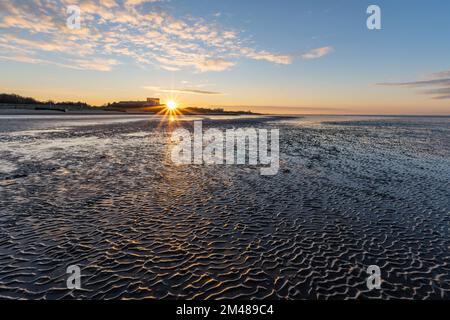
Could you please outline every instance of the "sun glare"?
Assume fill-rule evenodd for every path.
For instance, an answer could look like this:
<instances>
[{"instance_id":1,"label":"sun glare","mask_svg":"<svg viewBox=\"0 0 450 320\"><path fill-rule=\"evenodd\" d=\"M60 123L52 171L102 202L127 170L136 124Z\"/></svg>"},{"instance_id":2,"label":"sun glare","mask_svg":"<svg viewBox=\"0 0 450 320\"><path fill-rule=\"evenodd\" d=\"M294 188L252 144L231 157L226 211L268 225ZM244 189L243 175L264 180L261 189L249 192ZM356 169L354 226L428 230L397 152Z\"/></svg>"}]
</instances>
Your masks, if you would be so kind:
<instances>
[{"instance_id":1,"label":"sun glare","mask_svg":"<svg viewBox=\"0 0 450 320\"><path fill-rule=\"evenodd\" d=\"M174 99L167 99L165 104L163 108L156 114L161 115L162 115L162 118L160 124L166 123L175 124L177 121L178 116L182 115L181 109L182 111L182 109Z\"/></svg>"},{"instance_id":2,"label":"sun glare","mask_svg":"<svg viewBox=\"0 0 450 320\"><path fill-rule=\"evenodd\" d=\"M175 101L171 100L167 102L167 109L173 111L177 109L177 105Z\"/></svg>"}]
</instances>

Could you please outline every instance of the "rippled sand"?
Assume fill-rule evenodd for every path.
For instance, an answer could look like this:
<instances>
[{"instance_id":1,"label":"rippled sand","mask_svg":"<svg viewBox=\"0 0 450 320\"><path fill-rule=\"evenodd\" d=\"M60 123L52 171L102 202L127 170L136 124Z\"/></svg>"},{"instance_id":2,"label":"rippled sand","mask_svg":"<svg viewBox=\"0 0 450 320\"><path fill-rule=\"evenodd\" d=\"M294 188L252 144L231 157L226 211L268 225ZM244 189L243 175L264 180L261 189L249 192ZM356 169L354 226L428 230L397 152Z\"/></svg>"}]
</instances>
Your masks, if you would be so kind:
<instances>
[{"instance_id":1,"label":"rippled sand","mask_svg":"<svg viewBox=\"0 0 450 320\"><path fill-rule=\"evenodd\" d=\"M208 299L227 298L279 298L302 299L383 297L388 298L450 298L450 123L448 118L385 118L313 120L307 118L290 120L263 119L213 120L204 122L204 127L226 128L250 126L280 129L281 162L279 175L260 177L258 168L246 166L175 166L170 161L169 127L159 126L157 121L142 121L76 125L50 129L39 120L0 120L0 298L93 298L97 299L186 298ZM82 271L82 291L66 290L66 266L78 264ZM366 285L366 267L374 264L380 266L382 274L382 289L369 291Z\"/></svg>"}]
</instances>

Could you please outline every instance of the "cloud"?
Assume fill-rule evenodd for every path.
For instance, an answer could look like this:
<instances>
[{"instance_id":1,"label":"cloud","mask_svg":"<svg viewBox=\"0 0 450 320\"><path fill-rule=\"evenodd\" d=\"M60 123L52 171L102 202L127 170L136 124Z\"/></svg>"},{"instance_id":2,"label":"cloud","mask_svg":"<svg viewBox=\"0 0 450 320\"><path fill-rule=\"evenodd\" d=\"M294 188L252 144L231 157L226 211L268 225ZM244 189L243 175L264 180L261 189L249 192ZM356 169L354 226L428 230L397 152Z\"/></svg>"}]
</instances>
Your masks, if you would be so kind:
<instances>
[{"instance_id":1,"label":"cloud","mask_svg":"<svg viewBox=\"0 0 450 320\"><path fill-rule=\"evenodd\" d=\"M438 100L443 100L450 99L450 94L448 95L443 95L434 97L433 99Z\"/></svg>"},{"instance_id":2,"label":"cloud","mask_svg":"<svg viewBox=\"0 0 450 320\"><path fill-rule=\"evenodd\" d=\"M429 87L432 89L418 91L419 93L432 96L433 99L441 100L450 99L450 78L440 78L447 75L448 75L448 71L444 71L432 74L436 79L425 80L421 81L401 82L389 82L377 83L378 86L393 87L418 88Z\"/></svg>"},{"instance_id":3,"label":"cloud","mask_svg":"<svg viewBox=\"0 0 450 320\"><path fill-rule=\"evenodd\" d=\"M436 72L438 73L432 73L430 76L430 78L434 79L439 78L450 78L450 70L445 70L447 71Z\"/></svg>"},{"instance_id":4,"label":"cloud","mask_svg":"<svg viewBox=\"0 0 450 320\"><path fill-rule=\"evenodd\" d=\"M281 64L291 64L293 60L292 56L252 48L239 31L219 26L216 21L209 23L202 18L194 17L175 17L162 7L166 0L104 0L80 1L82 29L78 30L70 30L66 25L67 14L66 7L74 2L70 0L31 0L29 1L1 1L0 6L0 26L3 30L0 34L0 55L12 57L17 49L23 56L27 55L29 63L51 63L65 67L106 71L111 70L120 63L134 63L142 67L151 66L165 70L176 71L184 69L192 69L197 72L221 72L232 68L242 59L262 60L270 63ZM159 3L157 7L151 3Z\"/></svg>"},{"instance_id":5,"label":"cloud","mask_svg":"<svg viewBox=\"0 0 450 320\"><path fill-rule=\"evenodd\" d=\"M55 61L36 58L21 54L17 54L13 55L0 55L1 60L13 61L25 63L39 64L46 65L50 65L77 70L84 70L107 71L111 71L113 66L120 64L118 61L112 59L102 60L104 59L88 60L81 60L83 59L72 60L65 63Z\"/></svg>"},{"instance_id":6,"label":"cloud","mask_svg":"<svg viewBox=\"0 0 450 320\"><path fill-rule=\"evenodd\" d=\"M431 89L429 90L423 91L423 93L428 94L450 94L450 88L448 87L446 88Z\"/></svg>"},{"instance_id":7,"label":"cloud","mask_svg":"<svg viewBox=\"0 0 450 320\"><path fill-rule=\"evenodd\" d=\"M448 87L433 89L422 91L423 94L432 95L434 96L433 99L442 100L446 99L450 99L450 86Z\"/></svg>"},{"instance_id":8,"label":"cloud","mask_svg":"<svg viewBox=\"0 0 450 320\"><path fill-rule=\"evenodd\" d=\"M270 62L272 62L278 64L291 64L293 61L293 57L288 55L285 55L275 54L265 51L260 51L258 52L252 49L246 48L245 48L240 51L247 57L256 60L264 60Z\"/></svg>"},{"instance_id":9,"label":"cloud","mask_svg":"<svg viewBox=\"0 0 450 320\"><path fill-rule=\"evenodd\" d=\"M382 86L413 87L433 86L440 85L449 85L450 87L450 78L446 79L437 79L421 81L405 82L390 82L392 83L387 82L381 83L377 83L377 85Z\"/></svg>"},{"instance_id":10,"label":"cloud","mask_svg":"<svg viewBox=\"0 0 450 320\"><path fill-rule=\"evenodd\" d=\"M223 93L218 92L201 90L193 89L168 89L152 86L145 86L142 88L149 90L167 93L191 94L196 95L222 95Z\"/></svg>"},{"instance_id":11,"label":"cloud","mask_svg":"<svg viewBox=\"0 0 450 320\"><path fill-rule=\"evenodd\" d=\"M228 69L235 65L235 62L227 61L223 59L206 59L199 62L198 61L197 67L201 72L212 71L223 71Z\"/></svg>"},{"instance_id":12,"label":"cloud","mask_svg":"<svg viewBox=\"0 0 450 320\"><path fill-rule=\"evenodd\" d=\"M301 55L302 58L306 60L316 59L327 55L333 52L334 50L334 48L330 46L326 46L328 47L324 47L313 49Z\"/></svg>"},{"instance_id":13,"label":"cloud","mask_svg":"<svg viewBox=\"0 0 450 320\"><path fill-rule=\"evenodd\" d=\"M24 55L17 55L17 54L13 56L1 55L0 54L0 59L2 60L6 60L19 62L39 64L45 64L49 62L43 60L34 58Z\"/></svg>"},{"instance_id":14,"label":"cloud","mask_svg":"<svg viewBox=\"0 0 450 320\"><path fill-rule=\"evenodd\" d=\"M83 70L83 69L101 71L110 71L112 70L114 66L116 66L120 64L121 63L116 60L112 59L100 59L88 60L78 59L73 61L75 64L75 68Z\"/></svg>"},{"instance_id":15,"label":"cloud","mask_svg":"<svg viewBox=\"0 0 450 320\"><path fill-rule=\"evenodd\" d=\"M137 6L146 3L164 2L166 0L125 0L125 5L132 6Z\"/></svg>"}]
</instances>

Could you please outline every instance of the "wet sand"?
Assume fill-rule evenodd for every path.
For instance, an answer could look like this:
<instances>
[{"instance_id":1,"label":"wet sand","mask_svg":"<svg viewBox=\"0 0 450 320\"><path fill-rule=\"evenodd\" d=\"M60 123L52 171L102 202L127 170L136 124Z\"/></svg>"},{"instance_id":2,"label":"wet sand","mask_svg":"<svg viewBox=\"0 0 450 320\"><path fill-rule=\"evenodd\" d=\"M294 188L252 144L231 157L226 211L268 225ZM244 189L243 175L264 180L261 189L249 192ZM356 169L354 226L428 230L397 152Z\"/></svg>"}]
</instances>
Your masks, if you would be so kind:
<instances>
[{"instance_id":1,"label":"wet sand","mask_svg":"<svg viewBox=\"0 0 450 320\"><path fill-rule=\"evenodd\" d=\"M125 121L86 119L59 120L31 119L0 119L0 298L55 299L67 298L88 299L141 299L145 298L188 299L254 298L289 299L402 298L409 299L450 299L450 118L422 118L352 117L283 119L258 117L249 119L215 119L204 121L204 128L258 127L280 129L280 172L274 176L260 176L259 168L248 166L175 166L170 159L170 129L154 119L136 119ZM66 266L78 264L82 271L82 291L71 291L66 288ZM380 290L369 290L366 285L368 265L380 265L383 280ZM189 129L193 123L184 120L183 125Z\"/></svg>"}]
</instances>

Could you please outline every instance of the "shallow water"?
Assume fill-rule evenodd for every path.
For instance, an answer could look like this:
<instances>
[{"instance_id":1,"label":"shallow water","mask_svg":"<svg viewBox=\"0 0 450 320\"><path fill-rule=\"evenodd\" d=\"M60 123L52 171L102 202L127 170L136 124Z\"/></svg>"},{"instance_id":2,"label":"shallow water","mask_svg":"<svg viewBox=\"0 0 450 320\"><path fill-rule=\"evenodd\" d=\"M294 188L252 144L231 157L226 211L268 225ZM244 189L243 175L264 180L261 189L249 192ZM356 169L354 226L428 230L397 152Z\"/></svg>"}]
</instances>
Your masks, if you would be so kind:
<instances>
[{"instance_id":1,"label":"shallow water","mask_svg":"<svg viewBox=\"0 0 450 320\"><path fill-rule=\"evenodd\" d=\"M16 119L0 119L0 298L172 298L291 298L446 298L450 298L450 118L346 117L310 117L283 119L257 117L246 119L213 118L203 122L204 128L258 127L280 129L280 172L274 176L260 176L259 168L248 166L176 166L169 160L171 127L159 125L159 119L137 118L129 119ZM82 291L66 290L66 267L73 264L80 265L82 272ZM381 267L383 289L370 291L366 285L366 267L374 264ZM190 118L181 125L191 129Z\"/></svg>"}]
</instances>

